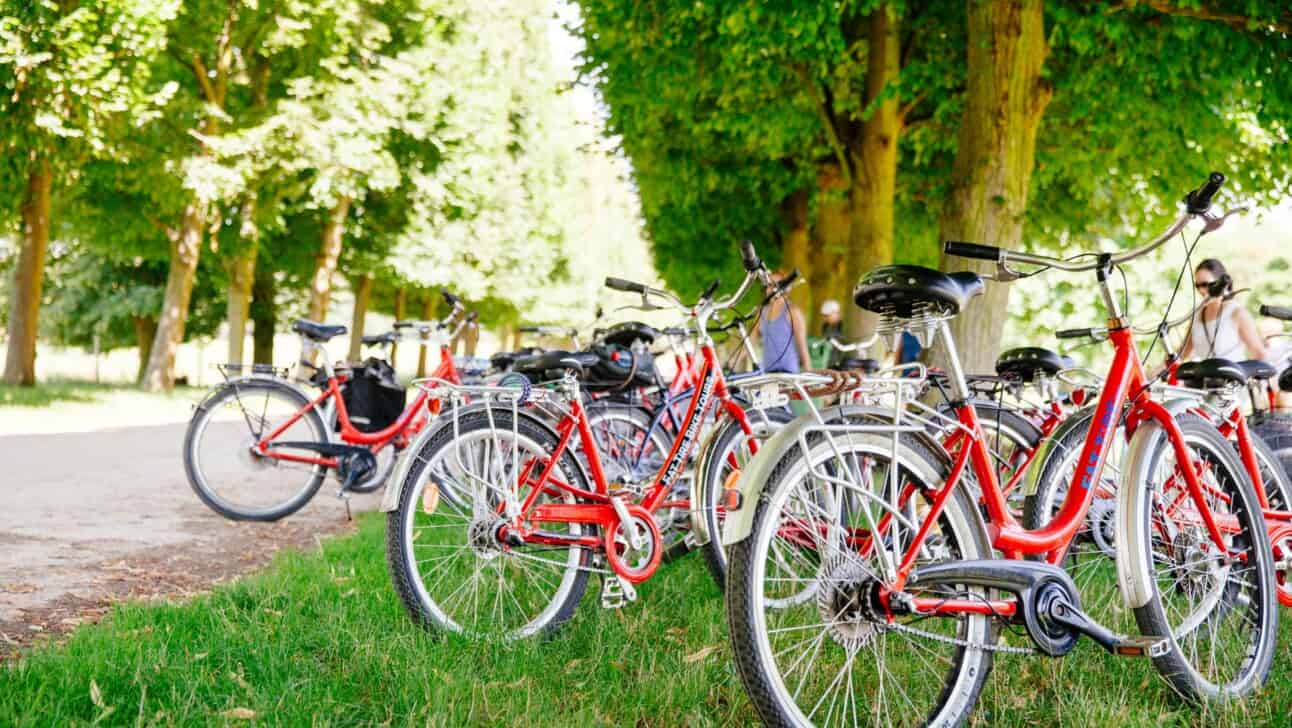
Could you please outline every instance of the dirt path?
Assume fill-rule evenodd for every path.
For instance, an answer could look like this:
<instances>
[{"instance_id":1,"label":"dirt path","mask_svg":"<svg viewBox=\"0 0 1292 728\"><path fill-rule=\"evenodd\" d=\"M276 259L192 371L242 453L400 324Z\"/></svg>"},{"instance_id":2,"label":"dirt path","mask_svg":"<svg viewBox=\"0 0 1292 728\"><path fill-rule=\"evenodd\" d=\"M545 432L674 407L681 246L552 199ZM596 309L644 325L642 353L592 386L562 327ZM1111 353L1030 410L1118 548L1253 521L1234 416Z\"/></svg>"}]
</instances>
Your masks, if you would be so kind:
<instances>
[{"instance_id":1,"label":"dirt path","mask_svg":"<svg viewBox=\"0 0 1292 728\"><path fill-rule=\"evenodd\" d=\"M178 402L159 407L148 419L170 423L35 435L0 435L0 490L5 500L0 509L0 655L8 654L43 634L59 634L102 615L111 603L126 598L185 596L261 567L282 548L315 548L319 538L348 530L342 503L331 496L330 481L299 514L276 524L232 523L211 512L196 499L185 479L180 452L189 404ZM0 410L0 433L26 429L22 421L38 425L43 419L29 413ZM51 422L75 422L73 429L92 429L105 423L67 416L65 412L47 417L37 431L55 429ZM351 504L358 510L376 508L378 495L357 496ZM101 421L113 410L101 403L93 411Z\"/></svg>"}]
</instances>

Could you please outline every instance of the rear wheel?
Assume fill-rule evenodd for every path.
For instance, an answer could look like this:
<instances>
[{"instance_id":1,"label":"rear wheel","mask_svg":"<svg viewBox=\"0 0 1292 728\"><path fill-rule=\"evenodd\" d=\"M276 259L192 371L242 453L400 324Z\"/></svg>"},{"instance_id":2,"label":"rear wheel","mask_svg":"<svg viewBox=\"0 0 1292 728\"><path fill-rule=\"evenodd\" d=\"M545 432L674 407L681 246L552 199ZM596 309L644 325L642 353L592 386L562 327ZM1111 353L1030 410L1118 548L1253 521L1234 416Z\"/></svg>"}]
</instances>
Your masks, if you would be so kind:
<instances>
[{"instance_id":1,"label":"rear wheel","mask_svg":"<svg viewBox=\"0 0 1292 728\"><path fill-rule=\"evenodd\" d=\"M394 585L406 609L417 622L432 628L476 636L515 639L555 630L572 616L586 588L592 554L585 548L567 545L512 544L505 537L506 511L524 500L533 487L517 487L518 474L530 463L543 463L556 448L556 437L546 428L522 413L514 423L511 409L499 408L491 412L480 410L461 415L455 426L443 426L422 445L405 479L397 509L387 515L387 557ZM580 468L567 451L552 476L583 490L589 488ZM577 537L593 531L577 523L528 523L539 530ZM552 489L535 502L577 503L569 492Z\"/></svg>"},{"instance_id":2,"label":"rear wheel","mask_svg":"<svg viewBox=\"0 0 1292 728\"><path fill-rule=\"evenodd\" d=\"M731 547L727 600L729 632L740 677L761 718L767 725L878 726L907 725L959 725L968 719L990 669L995 630L988 616L963 614L940 617L896 616L890 623L874 605L893 553L901 554L911 542L929 508L932 493L946 482L946 462L912 441L899 445L894 465L892 438L878 433L851 433L818 439L808 452L796 447L774 468L756 508L751 536ZM985 531L967 490L956 488L926 539L919 564L992 557ZM977 588L940 586L912 596L986 598L986 592ZM873 538L875 524L888 518L880 539Z\"/></svg>"},{"instance_id":3,"label":"rear wheel","mask_svg":"<svg viewBox=\"0 0 1292 728\"><path fill-rule=\"evenodd\" d=\"M324 481L328 469L322 466L269 457L256 450L254 445L284 427L271 443L323 443L330 440L318 408L309 408L310 399L289 384L268 378L233 379L198 406L187 430L183 452L186 475L193 490L206 505L227 518L238 520L274 521L294 513L309 502ZM297 447L274 447L276 452L291 456L320 457L317 452Z\"/></svg>"},{"instance_id":4,"label":"rear wheel","mask_svg":"<svg viewBox=\"0 0 1292 728\"><path fill-rule=\"evenodd\" d=\"M1176 419L1192 462L1179 464L1169 441L1148 455L1147 482L1123 484L1135 488L1132 511L1126 515L1128 545L1123 549L1135 574L1148 574L1147 602L1133 610L1142 634L1169 638L1169 652L1154 659L1154 664L1180 694L1190 700L1222 700L1243 697L1257 689L1268 675L1276 647L1277 605L1271 550L1256 493L1232 446L1211 424L1191 413ZM1182 474L1185 467L1194 468L1203 487L1202 506L1189 493ZM1203 516L1209 510L1224 535L1220 545L1209 535Z\"/></svg>"}]
</instances>

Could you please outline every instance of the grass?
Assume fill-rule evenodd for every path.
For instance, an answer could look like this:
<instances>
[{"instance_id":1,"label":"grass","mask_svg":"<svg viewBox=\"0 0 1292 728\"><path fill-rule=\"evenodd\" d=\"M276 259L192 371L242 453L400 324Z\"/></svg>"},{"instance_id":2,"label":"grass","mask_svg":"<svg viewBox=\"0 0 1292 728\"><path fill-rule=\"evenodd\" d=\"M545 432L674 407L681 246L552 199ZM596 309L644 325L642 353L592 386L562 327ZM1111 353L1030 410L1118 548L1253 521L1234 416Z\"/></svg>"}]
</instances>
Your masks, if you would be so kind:
<instances>
[{"instance_id":1,"label":"grass","mask_svg":"<svg viewBox=\"0 0 1292 728\"><path fill-rule=\"evenodd\" d=\"M35 386L27 387L0 383L0 407L46 407L60 402L87 403L96 402L104 395L114 391L130 388L130 385L115 383L99 383L77 380L51 380L38 382Z\"/></svg>"},{"instance_id":2,"label":"grass","mask_svg":"<svg viewBox=\"0 0 1292 728\"><path fill-rule=\"evenodd\" d=\"M477 643L435 636L414 626L400 607L386 577L380 516L362 517L358 535L328 543L320 554L283 554L267 572L181 605L128 604L117 607L105 623L78 630L64 646L45 646L0 672L0 725L152 725L236 723L252 719L268 725L618 725L663 726L747 725L756 722L729 659L721 600L697 556L664 567L656 578L640 588L641 599L617 613L598 608L594 582L578 615L558 637L515 644ZM995 726L1222 726L1287 725L1292 706L1292 635L1286 625L1271 684L1252 701L1199 712L1172 699L1148 662L1108 657L1087 641L1065 660L1010 656L999 658L974 723Z\"/></svg>"}]
</instances>

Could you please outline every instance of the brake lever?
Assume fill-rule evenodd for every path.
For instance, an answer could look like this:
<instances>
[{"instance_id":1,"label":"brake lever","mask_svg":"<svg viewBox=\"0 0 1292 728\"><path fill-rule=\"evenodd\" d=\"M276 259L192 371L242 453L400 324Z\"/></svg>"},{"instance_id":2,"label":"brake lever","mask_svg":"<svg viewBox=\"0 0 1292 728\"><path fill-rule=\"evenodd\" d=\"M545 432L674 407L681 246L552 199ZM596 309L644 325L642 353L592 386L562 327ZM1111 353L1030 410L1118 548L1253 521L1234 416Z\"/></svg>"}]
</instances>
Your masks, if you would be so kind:
<instances>
[{"instance_id":1,"label":"brake lever","mask_svg":"<svg viewBox=\"0 0 1292 728\"><path fill-rule=\"evenodd\" d=\"M1202 233L1205 234L1213 232L1220 229L1224 224L1227 219L1231 216L1248 212L1248 208L1244 206L1230 209L1226 211L1223 215L1216 215L1209 212L1205 213L1201 216L1205 221Z\"/></svg>"}]
</instances>

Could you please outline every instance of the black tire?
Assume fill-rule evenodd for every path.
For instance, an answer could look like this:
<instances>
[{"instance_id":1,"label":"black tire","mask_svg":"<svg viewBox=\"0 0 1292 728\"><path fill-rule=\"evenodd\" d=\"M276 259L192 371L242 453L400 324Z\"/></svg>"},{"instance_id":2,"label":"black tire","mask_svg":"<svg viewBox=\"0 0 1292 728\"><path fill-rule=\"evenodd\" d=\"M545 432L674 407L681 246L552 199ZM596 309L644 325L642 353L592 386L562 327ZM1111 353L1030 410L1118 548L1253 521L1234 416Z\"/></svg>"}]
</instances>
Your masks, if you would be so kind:
<instances>
[{"instance_id":1,"label":"black tire","mask_svg":"<svg viewBox=\"0 0 1292 728\"><path fill-rule=\"evenodd\" d=\"M720 590L726 586L727 557L721 539L725 509L720 509L720 500L724 494L726 480L733 472L727 459L728 454L734 456L742 467L752 456L749 452L745 433L738 422L730 418L725 418L706 446L709 451L701 460L705 465L703 473L699 473L692 496L698 500L708 539L701 549L708 569ZM757 441L763 441L781 427L794 419L794 413L784 408L776 408L750 414L750 423L754 431L752 435Z\"/></svg>"},{"instance_id":2,"label":"black tire","mask_svg":"<svg viewBox=\"0 0 1292 728\"><path fill-rule=\"evenodd\" d=\"M1272 553L1257 495L1231 443L1220 436L1214 426L1194 414L1185 414L1176 420L1193 457L1205 463L1209 487L1226 499L1214 498L1211 509L1226 512L1238 522L1226 548L1238 555L1232 559L1216 556L1214 546L1200 526L1160 517L1160 525L1155 528L1156 502L1176 503L1177 493L1159 496L1166 483L1177 489L1173 450L1168 443L1148 455L1147 482L1122 484L1137 489L1132 495L1133 510L1124 516L1131 528L1124 550L1134 572L1150 576L1147 602L1133 610L1142 634L1168 638L1170 651L1154 660L1155 666L1184 699L1197 702L1233 700L1251 694L1265 682L1274 658L1277 636L1277 596ZM1217 668L1217 651L1234 664L1222 671ZM1183 610L1175 609L1196 595L1201 603ZM1169 544L1157 534L1168 532L1170 526L1177 528ZM1234 635L1220 632L1231 625ZM1208 661L1209 669L1194 663ZM1183 557L1183 566L1172 562Z\"/></svg>"},{"instance_id":3,"label":"black tire","mask_svg":"<svg viewBox=\"0 0 1292 728\"><path fill-rule=\"evenodd\" d=\"M279 398L284 405L292 409L304 409L311 401L289 384L266 378L235 379L222 386L197 407L187 429L183 451L185 470L190 486L201 500L214 511L231 520L262 521L275 521L294 513L310 501L326 478L327 470L324 466L307 466L301 473L306 477L301 486L289 488L283 498L271 497L272 504L254 506L233 501L226 495L222 495L212 483L215 474L206 471L214 464L204 462L202 450L215 419L224 406L232 404L239 407L246 434L228 453L231 458L245 457L252 472L258 472L272 468L275 472L292 470L279 461L250 454L246 447L251 441L259 439L266 427L262 417L249 410L247 401L258 396L265 397L266 407L270 397ZM329 433L317 408L310 408L301 418L310 441L327 442ZM244 480L237 485L245 489L249 483ZM230 429L239 433L235 420ZM299 451L303 456L316 454L306 451ZM258 425L261 429L261 435L252 429Z\"/></svg>"},{"instance_id":4,"label":"black tire","mask_svg":"<svg viewBox=\"0 0 1292 728\"><path fill-rule=\"evenodd\" d=\"M821 577L808 599L793 596L796 603L774 605L766 598L763 573L771 545L780 539L780 508L789 502L808 465L829 457L830 444L821 440L805 455L798 446L787 453L773 471L756 507L751 536L732 546L726 594L729 632L736 664L744 687L764 724L775 726L821 724L802 703L812 704L812 694L801 697L807 674L814 672L816 657L807 668L792 696L786 683L800 663L791 663L785 671L778 667L768 615L787 615L805 607L804 619L817 619L808 600L834 605L822 585L843 583L838 579ZM876 641L894 639L889 649L866 642L853 653L865 659L845 661L842 670L866 670L898 650L939 673L928 680L892 675L886 665L879 668L892 678L886 681L860 679L855 686L853 722L840 717L839 724L857 725L859 703L869 701L869 692L889 691L875 704L864 704L859 709L867 725L960 725L968 720L992 666L992 652L903 634L890 629L880 629L861 639ZM972 498L964 488L956 488L939 519L944 556L951 559L983 559L993 557L987 535ZM912 439L906 439L899 452L901 471L932 489L944 483L949 469L946 461ZM977 615L958 620L923 620L911 624L926 631L954 625L954 636L982 645L995 644L996 627L988 617ZM882 457L892 446L891 437L870 432L835 437L836 444L845 437L848 456ZM880 715L885 704L896 704L905 699L912 708L898 716ZM817 568L824 570L842 565L849 569L849 557L841 552L842 561L825 561ZM827 631L820 644L833 649L844 643ZM846 624L835 615L826 625ZM833 668L821 670L828 679ZM775 576L768 583L786 581ZM775 564L789 564L784 557ZM809 500L822 503L815 494ZM868 622L857 620L864 630Z\"/></svg>"},{"instance_id":5,"label":"black tire","mask_svg":"<svg viewBox=\"0 0 1292 728\"><path fill-rule=\"evenodd\" d=\"M1287 478L1292 481L1292 417L1263 413L1249 418L1249 427L1253 434L1258 436L1275 456L1277 461L1281 464Z\"/></svg>"},{"instance_id":6,"label":"black tire","mask_svg":"<svg viewBox=\"0 0 1292 728\"><path fill-rule=\"evenodd\" d=\"M412 455L417 458L403 481L397 509L388 514L386 537L387 560L394 586L407 612L417 623L433 630L464 633L472 636L514 639L554 632L573 616L587 587L592 552L575 546L563 549L565 561L538 557L520 547L499 548L490 524L472 515L472 505L477 497L490 498L490 491L458 482L455 497L440 499L429 514L422 494L432 478L442 490L455 475L450 469L464 461L453 449L488 440L481 462L468 455L471 465L484 462L487 469L497 460L505 468L511 456L496 449L501 441L492 436L490 412L478 410L461 415L457 428L443 426ZM560 574L553 597L510 594L511 603L496 595L493 610L482 619L473 609L473 625L464 625L465 614L456 619L446 610L456 593L438 601L429 592L426 578L442 567L453 567L435 577L436 586L449 580L460 566L495 570L500 590L508 579L506 563L517 569L547 561L549 572ZM535 456L554 451L558 440L546 426L522 411L514 422L510 408L498 408L492 411L492 427L509 439L514 425L517 443ZM561 478L579 488L589 488L579 465L567 449L558 465ZM542 612L516 627L505 625L512 604L523 609L531 602ZM454 553L418 559L414 549L418 547ZM525 575L540 590L550 583L535 577L536 572ZM418 527L414 522L417 514L429 515L430 525ZM420 529L440 529L415 545ZM581 533L586 526L569 524L569 533ZM490 580L481 579L471 588L491 586ZM579 502L567 493L564 502ZM536 552L557 553L550 547ZM495 479L508 480L505 471ZM422 565L432 564L424 575ZM473 475L482 479L488 472ZM431 542L439 537L444 543ZM465 563L456 562L465 555Z\"/></svg>"}]
</instances>

